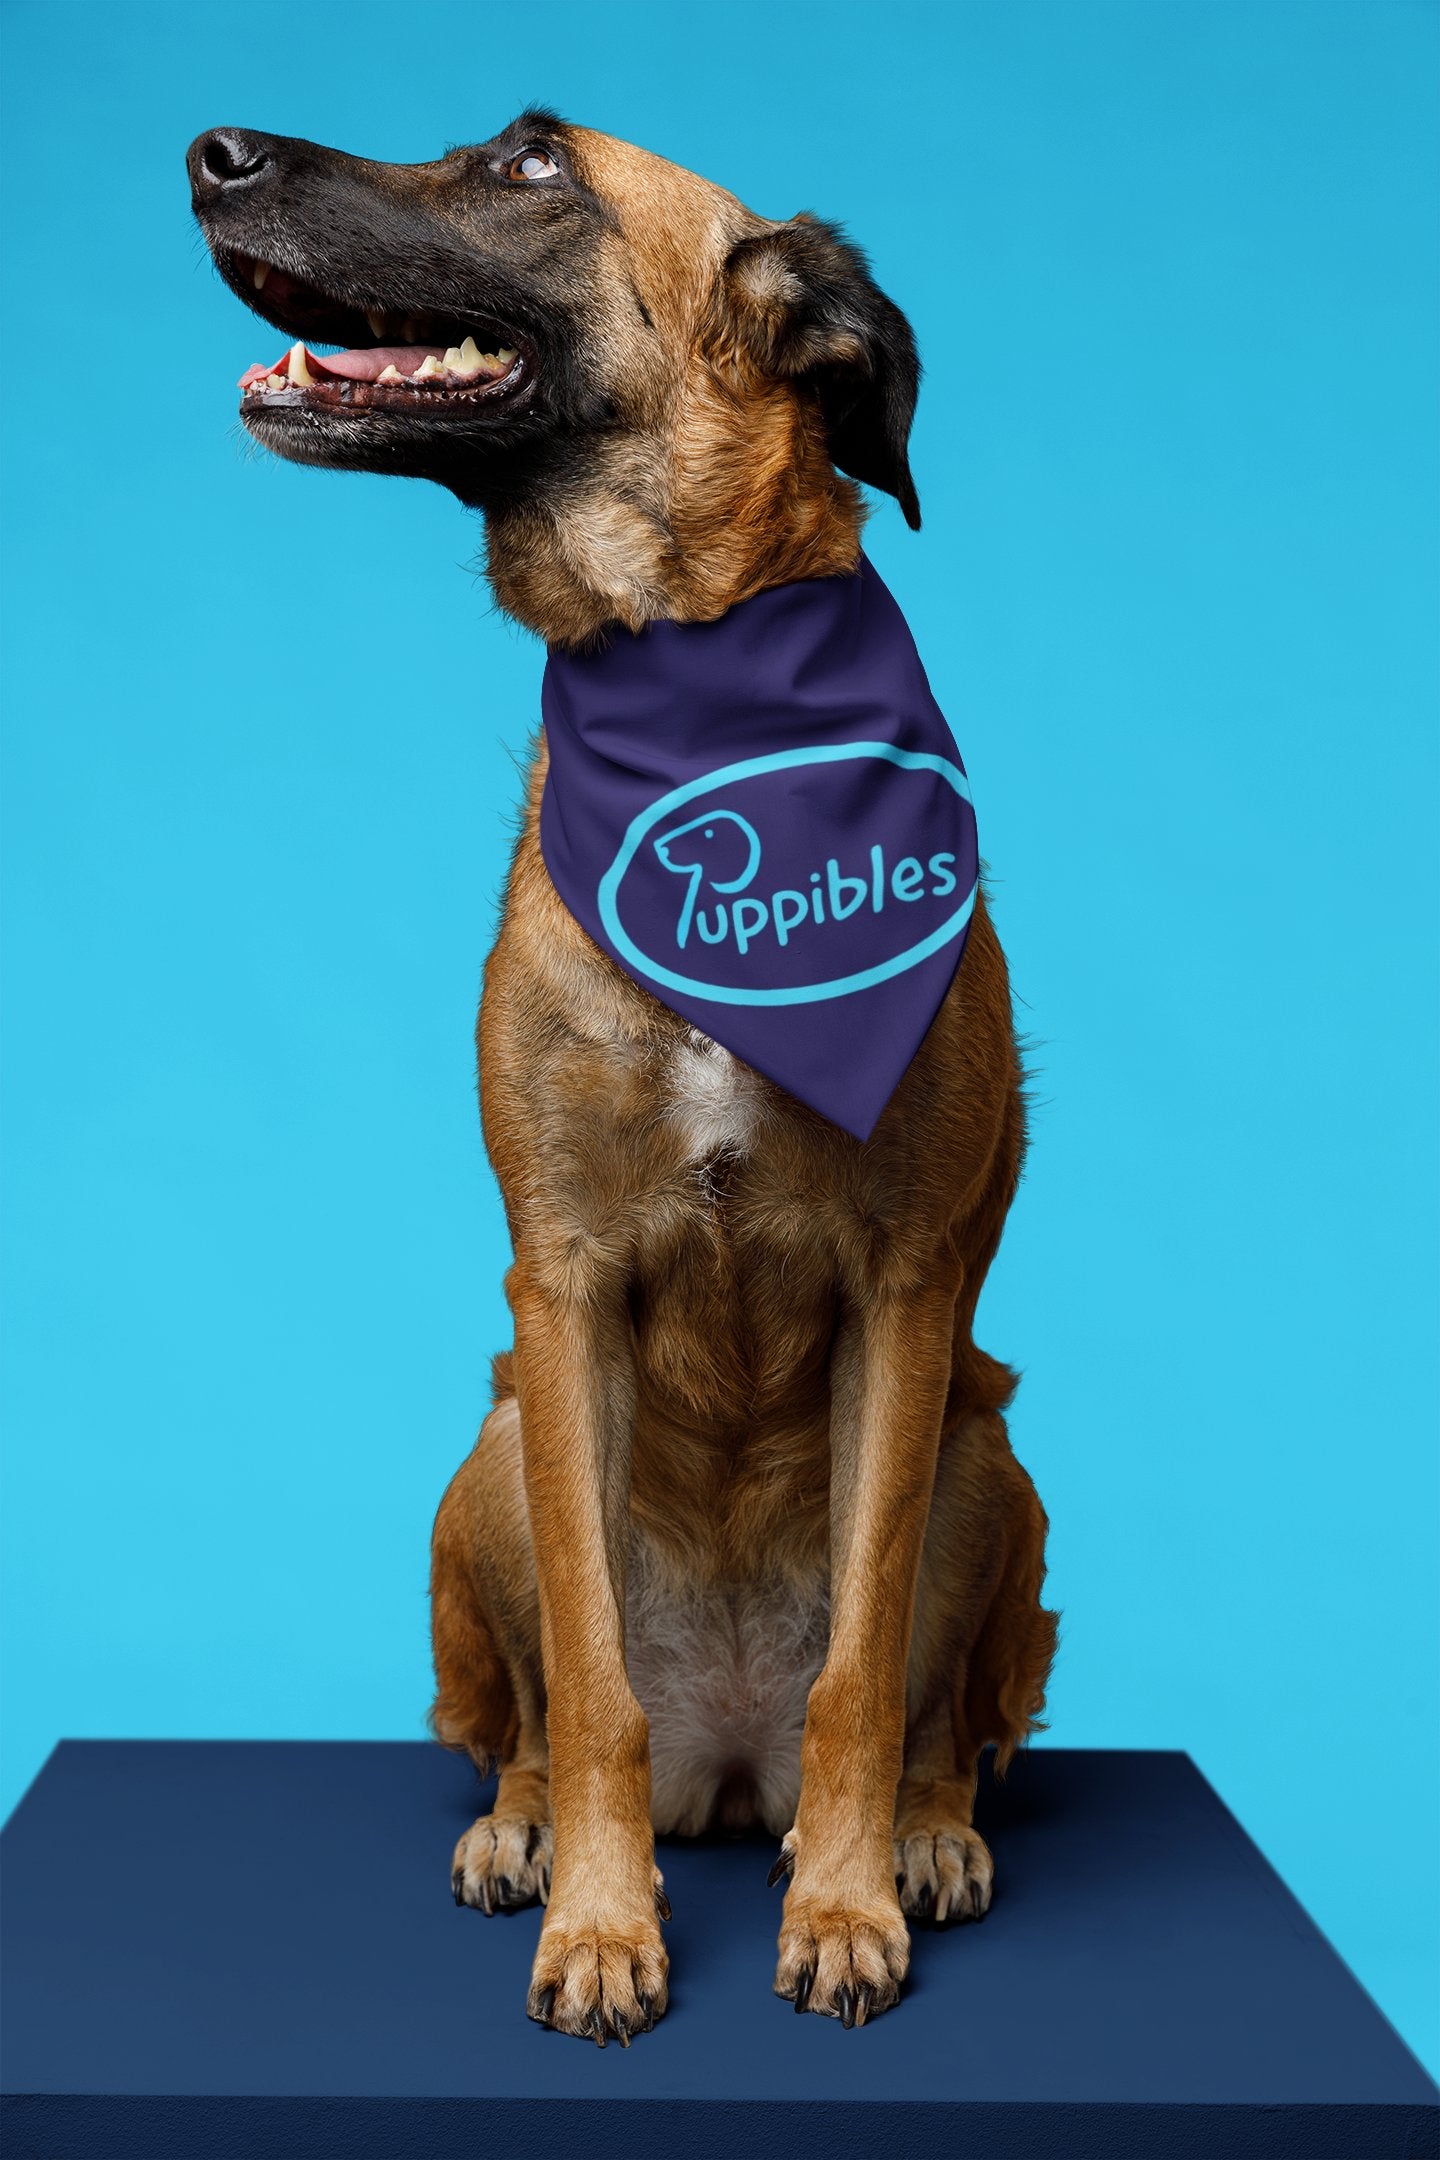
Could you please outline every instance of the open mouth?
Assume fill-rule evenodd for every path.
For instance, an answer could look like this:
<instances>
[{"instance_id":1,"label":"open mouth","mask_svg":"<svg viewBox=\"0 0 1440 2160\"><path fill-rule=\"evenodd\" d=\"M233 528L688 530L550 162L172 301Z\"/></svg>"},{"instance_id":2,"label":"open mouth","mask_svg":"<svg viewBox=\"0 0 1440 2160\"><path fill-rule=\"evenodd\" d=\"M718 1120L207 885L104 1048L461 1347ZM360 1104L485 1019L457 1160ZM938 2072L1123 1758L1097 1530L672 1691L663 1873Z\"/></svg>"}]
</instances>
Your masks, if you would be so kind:
<instances>
[{"instance_id":1,"label":"open mouth","mask_svg":"<svg viewBox=\"0 0 1440 2160\"><path fill-rule=\"evenodd\" d=\"M270 407L441 412L509 402L528 384L533 370L533 355L521 335L479 315L460 317L429 310L352 304L329 295L263 260L229 250L220 266L228 281L255 309L296 339L289 351L272 365L252 364L239 379L243 411ZM320 345L341 349L320 353Z\"/></svg>"}]
</instances>

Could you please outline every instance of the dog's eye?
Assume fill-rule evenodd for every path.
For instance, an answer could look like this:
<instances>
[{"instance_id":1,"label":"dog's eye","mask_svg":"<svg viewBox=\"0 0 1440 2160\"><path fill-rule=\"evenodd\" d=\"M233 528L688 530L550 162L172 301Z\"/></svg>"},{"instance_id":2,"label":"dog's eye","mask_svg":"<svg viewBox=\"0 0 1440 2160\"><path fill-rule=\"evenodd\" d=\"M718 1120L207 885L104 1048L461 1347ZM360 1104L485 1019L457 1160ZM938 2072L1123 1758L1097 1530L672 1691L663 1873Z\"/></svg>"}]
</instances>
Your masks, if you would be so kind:
<instances>
[{"instance_id":1,"label":"dog's eye","mask_svg":"<svg viewBox=\"0 0 1440 2160\"><path fill-rule=\"evenodd\" d=\"M533 181L545 179L557 175L560 170L555 160L543 151L531 150L524 153L512 162L509 170L511 178Z\"/></svg>"}]
</instances>

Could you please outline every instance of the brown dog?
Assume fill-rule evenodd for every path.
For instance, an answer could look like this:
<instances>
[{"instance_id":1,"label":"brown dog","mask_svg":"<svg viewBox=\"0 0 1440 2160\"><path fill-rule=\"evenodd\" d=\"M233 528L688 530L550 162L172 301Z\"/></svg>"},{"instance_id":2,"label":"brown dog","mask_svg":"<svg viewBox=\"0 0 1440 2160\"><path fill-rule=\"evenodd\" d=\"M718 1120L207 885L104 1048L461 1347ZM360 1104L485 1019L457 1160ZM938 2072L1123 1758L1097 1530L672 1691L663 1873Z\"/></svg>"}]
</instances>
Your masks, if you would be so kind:
<instances>
[{"instance_id":1,"label":"brown dog","mask_svg":"<svg viewBox=\"0 0 1440 2160\"><path fill-rule=\"evenodd\" d=\"M1018 1179L1025 1124L1005 965L982 902L947 1000L869 1142L856 1141L715 1047L611 964L558 900L539 853L540 746L479 1027L484 1132L513 1233L514 1350L496 1360L494 1407L441 1504L432 1546L437 1737L501 1771L495 1802L454 1855L456 1897L483 1910L547 1898L529 2014L571 2033L627 2040L665 2010L668 1976L653 1833L762 1823L782 1838L785 1899L775 1991L852 2025L894 2003L909 1960L905 1914L959 1921L987 1910L993 1866L971 1820L979 1750L994 1741L1003 1764L1041 1712L1056 1623L1040 1604L1046 1519L1003 1425L1014 1378L972 1342L972 1315ZM604 135L531 112L490 142L415 168L363 162L308 143L220 129L191 146L194 204L222 275L285 333L353 347L332 366L304 354L248 376L242 416L262 444L307 462L430 476L485 512L490 580L503 607L554 645L592 642L609 624L710 620L770 584L851 570L864 514L854 478L888 489L919 524L905 448L919 375L908 326L837 232L806 217L773 225L693 174Z\"/></svg>"}]
</instances>

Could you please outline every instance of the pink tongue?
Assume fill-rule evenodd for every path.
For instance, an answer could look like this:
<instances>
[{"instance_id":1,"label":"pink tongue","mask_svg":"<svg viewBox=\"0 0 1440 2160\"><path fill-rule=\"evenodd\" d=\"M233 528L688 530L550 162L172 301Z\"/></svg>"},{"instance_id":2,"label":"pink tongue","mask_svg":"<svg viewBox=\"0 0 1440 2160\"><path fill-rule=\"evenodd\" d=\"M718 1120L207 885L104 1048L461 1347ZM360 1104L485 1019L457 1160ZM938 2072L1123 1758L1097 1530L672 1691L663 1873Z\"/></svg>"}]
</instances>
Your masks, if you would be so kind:
<instances>
[{"instance_id":1,"label":"pink tongue","mask_svg":"<svg viewBox=\"0 0 1440 2160\"><path fill-rule=\"evenodd\" d=\"M428 355L443 361L445 348L409 345L350 350L327 356L318 356L306 349L306 361L312 374L375 382L388 366L394 366L402 376L411 376L421 367ZM251 366L240 379L238 387L246 389L274 374L286 375L288 362L288 352L270 368L257 364Z\"/></svg>"},{"instance_id":2,"label":"pink tongue","mask_svg":"<svg viewBox=\"0 0 1440 2160\"><path fill-rule=\"evenodd\" d=\"M376 381L387 366L394 366L404 377L414 374L430 354L438 361L443 360L445 347L396 346L349 350L322 357L308 355L311 371L365 381Z\"/></svg>"}]
</instances>

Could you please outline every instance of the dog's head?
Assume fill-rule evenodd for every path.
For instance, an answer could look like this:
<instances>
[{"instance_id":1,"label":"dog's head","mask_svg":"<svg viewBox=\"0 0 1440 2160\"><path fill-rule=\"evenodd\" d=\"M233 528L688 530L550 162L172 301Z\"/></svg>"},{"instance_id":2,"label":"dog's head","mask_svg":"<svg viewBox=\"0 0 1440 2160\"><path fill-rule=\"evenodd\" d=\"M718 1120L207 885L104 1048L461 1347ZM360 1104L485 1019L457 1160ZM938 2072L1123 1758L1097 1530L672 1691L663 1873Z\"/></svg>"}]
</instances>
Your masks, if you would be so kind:
<instances>
[{"instance_id":1,"label":"dog's head","mask_svg":"<svg viewBox=\"0 0 1440 2160\"><path fill-rule=\"evenodd\" d=\"M836 229L804 215L780 224L760 219L722 189L627 143L532 110L487 142L414 167L376 163L302 141L225 128L198 137L188 155L194 208L221 275L248 305L302 349L246 375L241 417L264 446L299 462L433 478L488 515L492 572L503 603L550 635L584 635L599 619L716 611L758 582L833 569L858 532L856 491L841 474L893 493L912 527L920 517L906 449L919 376L914 343L904 316L877 288L860 253Z\"/></svg>"}]
</instances>

